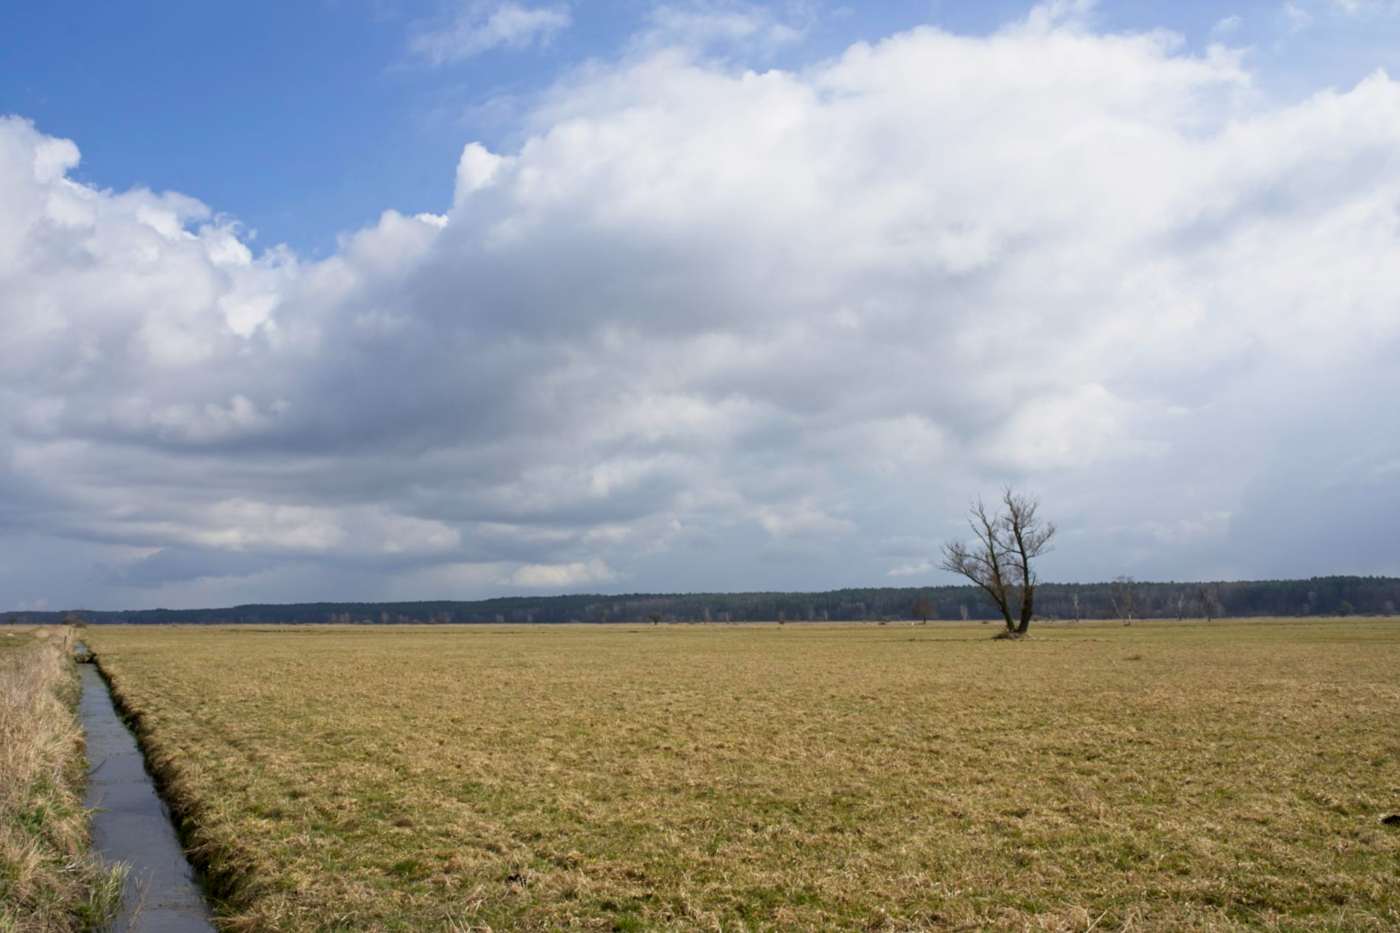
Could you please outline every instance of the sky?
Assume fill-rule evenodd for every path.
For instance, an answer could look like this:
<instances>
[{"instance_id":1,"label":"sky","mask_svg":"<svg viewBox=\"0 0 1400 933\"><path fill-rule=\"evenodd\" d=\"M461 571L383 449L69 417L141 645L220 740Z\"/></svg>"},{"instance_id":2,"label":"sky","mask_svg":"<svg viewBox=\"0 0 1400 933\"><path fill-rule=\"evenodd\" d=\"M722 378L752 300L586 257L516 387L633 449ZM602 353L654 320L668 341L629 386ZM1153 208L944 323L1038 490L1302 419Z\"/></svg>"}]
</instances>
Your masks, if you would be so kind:
<instances>
[{"instance_id":1,"label":"sky","mask_svg":"<svg viewBox=\"0 0 1400 933\"><path fill-rule=\"evenodd\" d=\"M570 592L802 590L953 582L937 565L940 544L961 535L968 502L1010 486L1037 496L1060 532L1040 571L1045 579L1229 579L1400 572L1400 430L1400 32L1400 3L1389 0L1044 3L449 0L325 0L294 4L11 4L0 11L0 609L188 607L263 601L439 599Z\"/></svg>"}]
</instances>

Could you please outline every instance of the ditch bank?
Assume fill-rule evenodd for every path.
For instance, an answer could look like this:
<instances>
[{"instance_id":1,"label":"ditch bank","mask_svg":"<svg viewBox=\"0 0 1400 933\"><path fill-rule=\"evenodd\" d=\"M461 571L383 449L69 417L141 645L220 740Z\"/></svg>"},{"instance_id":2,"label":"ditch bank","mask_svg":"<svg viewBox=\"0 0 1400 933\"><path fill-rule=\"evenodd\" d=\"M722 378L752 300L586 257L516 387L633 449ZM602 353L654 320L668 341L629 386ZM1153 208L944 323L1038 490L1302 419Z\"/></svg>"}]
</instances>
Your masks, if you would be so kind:
<instances>
[{"instance_id":1,"label":"ditch bank","mask_svg":"<svg viewBox=\"0 0 1400 933\"><path fill-rule=\"evenodd\" d=\"M185 856L169 809L161 798L137 740L118 711L107 682L90 652L81 643L78 647L82 685L79 713L85 734L89 769L85 805L92 811L91 824L93 850L109 863L122 862L129 866L120 913L106 929L110 933L214 933L212 914L202 891L201 878Z\"/></svg>"}]
</instances>

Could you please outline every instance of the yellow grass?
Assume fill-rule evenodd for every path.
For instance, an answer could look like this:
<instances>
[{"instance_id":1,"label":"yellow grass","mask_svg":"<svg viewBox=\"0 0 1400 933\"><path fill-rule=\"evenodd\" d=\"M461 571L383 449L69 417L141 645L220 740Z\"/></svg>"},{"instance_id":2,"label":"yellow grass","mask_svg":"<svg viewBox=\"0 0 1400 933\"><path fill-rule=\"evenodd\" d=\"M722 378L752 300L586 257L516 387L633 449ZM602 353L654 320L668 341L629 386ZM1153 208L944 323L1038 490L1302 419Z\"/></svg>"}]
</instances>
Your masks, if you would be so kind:
<instances>
[{"instance_id":1,"label":"yellow grass","mask_svg":"<svg viewBox=\"0 0 1400 933\"><path fill-rule=\"evenodd\" d=\"M1400 807L1400 624L1392 620L1038 627L1024 643L991 642L992 626L776 626L94 629L89 638L140 728L205 860L228 894L223 923L236 930L695 929L1189 929L1388 930L1400 928L1400 832L1380 820Z\"/></svg>"},{"instance_id":2,"label":"yellow grass","mask_svg":"<svg viewBox=\"0 0 1400 933\"><path fill-rule=\"evenodd\" d=\"M61 629L0 631L0 932L45 933L93 928L109 914L120 892L121 872L102 868L88 852L87 818L82 806L82 792L86 776L81 729L74 715L79 685L69 655L71 632Z\"/></svg>"}]
</instances>

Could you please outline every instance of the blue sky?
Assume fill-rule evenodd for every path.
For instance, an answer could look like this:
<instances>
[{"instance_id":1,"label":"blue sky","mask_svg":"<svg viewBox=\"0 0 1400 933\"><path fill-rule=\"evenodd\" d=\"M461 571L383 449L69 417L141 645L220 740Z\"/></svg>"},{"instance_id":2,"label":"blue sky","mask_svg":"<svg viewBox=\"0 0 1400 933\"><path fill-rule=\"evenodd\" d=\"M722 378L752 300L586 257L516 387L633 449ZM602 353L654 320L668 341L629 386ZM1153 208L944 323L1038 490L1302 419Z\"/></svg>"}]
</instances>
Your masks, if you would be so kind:
<instances>
[{"instance_id":1,"label":"blue sky","mask_svg":"<svg viewBox=\"0 0 1400 933\"><path fill-rule=\"evenodd\" d=\"M287 600L471 598L511 593L808 589L951 582L936 564L940 545L961 533L968 500L1011 486L1038 496L1061 531L1046 579L1235 579L1400 571L1400 435L1392 430L1400 367L1400 1L1002 3L482 0L338 3L7 4L0 12L0 583L0 608L192 606Z\"/></svg>"},{"instance_id":2,"label":"blue sky","mask_svg":"<svg viewBox=\"0 0 1400 933\"><path fill-rule=\"evenodd\" d=\"M465 138L506 146L518 137L510 99L536 93L587 60L610 60L622 54L657 5L634 0L594 0L569 6L572 24L543 45L495 50L437 67L410 52L411 36L456 15L464 3L307 0L303 2L183 3L139 1L126 3L8 4L0 16L0 111L25 115L47 133L82 140L81 178L101 187L180 190L240 219L263 246L285 242L313 256L333 251L336 235L370 223L388 206L407 212L442 210L452 197L452 170ZM1353 11L1327 0L1237 2L1105 2L1095 6L1095 23L1104 30L1169 29L1197 50L1216 40L1249 48L1264 89L1283 98L1305 95L1324 85L1351 85L1379 66L1400 72L1400 25L1377 4ZM752 58L752 67L796 67L837 54L854 41L870 41L923 23L966 34L985 34L1026 13L1030 3L891 0L872 3L767 4L775 17L801 25L802 40Z\"/></svg>"}]
</instances>

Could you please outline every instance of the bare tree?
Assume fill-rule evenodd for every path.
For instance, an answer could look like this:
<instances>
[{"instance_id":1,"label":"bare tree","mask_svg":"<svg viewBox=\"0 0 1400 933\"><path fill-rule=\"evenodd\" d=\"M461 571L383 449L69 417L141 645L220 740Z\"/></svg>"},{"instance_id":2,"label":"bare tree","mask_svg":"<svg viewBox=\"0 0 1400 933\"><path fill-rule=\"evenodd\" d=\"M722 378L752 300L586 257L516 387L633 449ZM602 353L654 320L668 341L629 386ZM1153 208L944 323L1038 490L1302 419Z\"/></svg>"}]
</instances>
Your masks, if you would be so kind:
<instances>
[{"instance_id":1,"label":"bare tree","mask_svg":"<svg viewBox=\"0 0 1400 933\"><path fill-rule=\"evenodd\" d=\"M915 618L920 620L923 624L927 624L930 616L934 614L934 609L932 601L927 594L920 594L916 599L912 608L912 613Z\"/></svg>"},{"instance_id":2,"label":"bare tree","mask_svg":"<svg viewBox=\"0 0 1400 933\"><path fill-rule=\"evenodd\" d=\"M1039 518L1037 499L1017 494L1008 487L1001 500L1002 510L992 515L980 499L971 507L969 523L974 535L973 543L951 542L943 547L942 569L964 576L987 593L1001 613L1008 632L1017 636L1026 634L1033 615L1035 590L1038 581L1031 562L1046 552L1056 526Z\"/></svg>"},{"instance_id":3,"label":"bare tree","mask_svg":"<svg viewBox=\"0 0 1400 933\"><path fill-rule=\"evenodd\" d=\"M1079 593L1075 591L1072 595L1072 608L1073 620L1076 624L1080 622L1082 618L1082 613Z\"/></svg>"},{"instance_id":4,"label":"bare tree","mask_svg":"<svg viewBox=\"0 0 1400 933\"><path fill-rule=\"evenodd\" d=\"M1131 625L1136 614L1137 592L1136 581L1130 576L1123 575L1115 578L1110 589L1110 596L1116 615L1127 625Z\"/></svg>"},{"instance_id":5,"label":"bare tree","mask_svg":"<svg viewBox=\"0 0 1400 933\"><path fill-rule=\"evenodd\" d=\"M1203 618L1208 622L1221 612L1221 603L1216 587L1208 584L1201 584L1198 589L1197 597Z\"/></svg>"}]
</instances>

